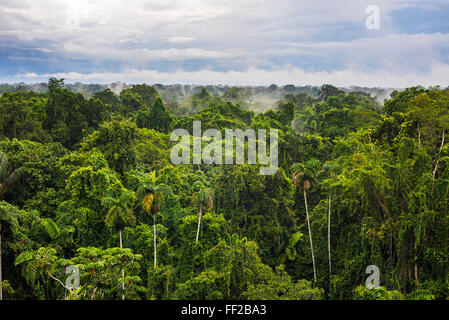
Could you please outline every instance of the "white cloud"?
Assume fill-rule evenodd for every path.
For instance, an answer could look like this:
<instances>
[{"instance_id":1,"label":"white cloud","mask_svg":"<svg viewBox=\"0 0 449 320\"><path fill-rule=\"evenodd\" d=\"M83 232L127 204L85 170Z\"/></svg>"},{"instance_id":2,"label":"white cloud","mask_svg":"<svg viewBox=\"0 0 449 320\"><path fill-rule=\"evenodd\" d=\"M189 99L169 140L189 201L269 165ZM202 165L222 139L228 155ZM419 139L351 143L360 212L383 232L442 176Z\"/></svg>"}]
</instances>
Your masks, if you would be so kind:
<instances>
[{"instance_id":1,"label":"white cloud","mask_svg":"<svg viewBox=\"0 0 449 320\"><path fill-rule=\"evenodd\" d=\"M193 41L196 39L193 37L183 37L178 36L174 37L171 37L167 39L168 42L173 43L188 43Z\"/></svg>"},{"instance_id":2,"label":"white cloud","mask_svg":"<svg viewBox=\"0 0 449 320\"><path fill-rule=\"evenodd\" d=\"M443 33L407 35L396 30L392 18L392 12L410 7L437 7L449 0L323 0L319 1L311 0L228 0L169 0L165 1L145 0L1 0L0 5L0 46L36 48L43 54L51 54L52 62L71 77L88 81L95 79L117 81L123 77L129 81L145 80L148 76L156 82L169 81L231 81L251 83L251 81L304 83L343 82L349 84L375 83L379 80L391 82L398 81L402 87L408 81L424 83L444 82L445 78L438 70L437 64L447 71L444 62L448 62L449 34ZM117 64L115 70L133 70L114 73L99 73L81 74L74 63L68 70L66 62L75 59L98 66L98 70L104 70L103 63L113 61ZM195 59L197 72L178 71L174 73L152 70L145 70L156 61L173 62L172 70L185 61ZM374 32L364 29L366 5L376 4L381 10L381 30ZM79 18L80 29L67 28L66 21L74 15ZM19 56L12 54L9 61L35 60L39 57ZM37 73L20 66L21 73ZM227 72L207 71L208 66L217 70L227 69ZM406 78L399 76L406 72ZM0 74L5 79L13 79Z\"/></svg>"},{"instance_id":3,"label":"white cloud","mask_svg":"<svg viewBox=\"0 0 449 320\"><path fill-rule=\"evenodd\" d=\"M12 32L20 31L29 35L28 41L44 40L58 43L73 40L84 40L87 47L102 39L109 39L113 45L124 37L122 30L133 30L140 41L159 39L195 39L220 48L237 44L249 46L281 40L305 40L344 24L363 24L366 15L364 9L372 1L364 0L335 0L307 1L285 0L272 1L268 0L231 1L207 0L192 1L182 0L159 1L129 0L124 1L114 0L76 0L23 0L19 6L15 0L2 0L0 11L3 19L0 20L0 30ZM376 4L381 7L382 15L387 16L392 10L411 5L417 1L384 0L376 0ZM75 32L66 26L66 20L73 15L79 16L81 30Z\"/></svg>"},{"instance_id":4,"label":"white cloud","mask_svg":"<svg viewBox=\"0 0 449 320\"><path fill-rule=\"evenodd\" d=\"M405 71L400 73L381 70L367 73L352 69L338 70L330 72L307 72L298 68L284 68L272 71L250 68L245 71L235 71L221 72L206 70L191 72L180 70L173 72L160 72L153 70L139 70L135 69L118 73L95 73L83 74L75 72L48 74L17 74L11 81L17 82L22 81L31 83L47 81L49 77L64 78L68 82L89 82L110 83L118 81L129 83L195 84L200 85L212 84L235 85L269 85L273 83L280 85L290 84L301 85L320 85L328 83L343 87L353 85L371 87L392 87L401 88L419 85L428 86L440 85L444 87L449 86L449 65L435 62L429 72L425 74L409 71ZM9 79L0 79L3 83Z\"/></svg>"}]
</instances>

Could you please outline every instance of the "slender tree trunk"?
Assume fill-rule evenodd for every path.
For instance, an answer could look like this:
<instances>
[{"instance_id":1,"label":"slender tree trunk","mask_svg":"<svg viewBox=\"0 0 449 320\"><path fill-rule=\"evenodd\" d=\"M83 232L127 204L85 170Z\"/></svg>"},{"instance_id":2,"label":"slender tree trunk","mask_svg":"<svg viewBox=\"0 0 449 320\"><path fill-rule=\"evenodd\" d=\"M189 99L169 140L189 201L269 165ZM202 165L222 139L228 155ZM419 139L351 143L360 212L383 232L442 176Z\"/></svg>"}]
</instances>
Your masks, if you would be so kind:
<instances>
[{"instance_id":1,"label":"slender tree trunk","mask_svg":"<svg viewBox=\"0 0 449 320\"><path fill-rule=\"evenodd\" d=\"M1 301L3 297L2 282L2 259L1 261L2 255L2 251L1 234L1 222L0 225L0 301Z\"/></svg>"},{"instance_id":2,"label":"slender tree trunk","mask_svg":"<svg viewBox=\"0 0 449 320\"><path fill-rule=\"evenodd\" d=\"M199 217L197 230L196 239L196 245L198 242L199 234L201 221L202 215L202 206L200 203L200 208Z\"/></svg>"},{"instance_id":3,"label":"slender tree trunk","mask_svg":"<svg viewBox=\"0 0 449 320\"><path fill-rule=\"evenodd\" d=\"M303 189L304 193L304 198L306 211L306 215L307 219L309 236L310 242L312 259L314 275L314 280L316 283L316 271L314 254L312 236L310 222L309 214L308 209L307 200L306 191L307 190Z\"/></svg>"},{"instance_id":4,"label":"slender tree trunk","mask_svg":"<svg viewBox=\"0 0 449 320\"><path fill-rule=\"evenodd\" d=\"M419 281L418 272L418 267L416 261L414 267L415 279L418 286Z\"/></svg>"},{"instance_id":5,"label":"slender tree trunk","mask_svg":"<svg viewBox=\"0 0 449 320\"><path fill-rule=\"evenodd\" d=\"M154 213L153 216L153 227L154 241L153 246L154 244L154 267L158 266L157 265L157 243L156 226L156 213Z\"/></svg>"},{"instance_id":6,"label":"slender tree trunk","mask_svg":"<svg viewBox=\"0 0 449 320\"><path fill-rule=\"evenodd\" d=\"M122 280L123 278L122 283L122 287L123 293L125 289L124 280L124 270L122 267ZM122 231L120 229L119 233L120 245L121 250L123 248L122 243ZM122 295L122 300L124 300L125 299L124 292Z\"/></svg>"},{"instance_id":7,"label":"slender tree trunk","mask_svg":"<svg viewBox=\"0 0 449 320\"><path fill-rule=\"evenodd\" d=\"M329 267L329 281L330 279L332 270L331 265L331 234L330 230L331 224L331 196L329 192L329 198L328 205L329 203L328 218L328 249Z\"/></svg>"},{"instance_id":8,"label":"slender tree trunk","mask_svg":"<svg viewBox=\"0 0 449 320\"><path fill-rule=\"evenodd\" d=\"M413 281L412 275L411 264L409 264L408 267L408 276L410 283Z\"/></svg>"},{"instance_id":9,"label":"slender tree trunk","mask_svg":"<svg viewBox=\"0 0 449 320\"><path fill-rule=\"evenodd\" d=\"M418 237L419 238L415 239L414 252L414 275L416 286L419 288L418 268L418 248L419 242L418 242L421 237L421 233L422 229L420 227Z\"/></svg>"},{"instance_id":10,"label":"slender tree trunk","mask_svg":"<svg viewBox=\"0 0 449 320\"><path fill-rule=\"evenodd\" d=\"M433 171L432 178L433 176L433 180L435 180L436 173L438 169L439 162L440 161L436 159L436 162L435 167ZM441 146L439 150L439 152L441 152L444 146L445 135L445 131L443 128L442 139Z\"/></svg>"},{"instance_id":11,"label":"slender tree trunk","mask_svg":"<svg viewBox=\"0 0 449 320\"><path fill-rule=\"evenodd\" d=\"M435 180L435 177L438 169L439 161L440 160L436 160L435 168L434 169L432 175L433 180Z\"/></svg>"}]
</instances>

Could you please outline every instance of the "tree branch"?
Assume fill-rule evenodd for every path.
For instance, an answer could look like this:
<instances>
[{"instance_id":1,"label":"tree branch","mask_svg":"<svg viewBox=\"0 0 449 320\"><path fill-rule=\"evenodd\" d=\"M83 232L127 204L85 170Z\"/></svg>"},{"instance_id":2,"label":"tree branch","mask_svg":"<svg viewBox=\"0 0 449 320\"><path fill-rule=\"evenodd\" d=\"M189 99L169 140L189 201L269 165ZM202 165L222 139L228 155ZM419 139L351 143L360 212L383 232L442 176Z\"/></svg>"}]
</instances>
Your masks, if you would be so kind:
<instances>
[{"instance_id":1,"label":"tree branch","mask_svg":"<svg viewBox=\"0 0 449 320\"><path fill-rule=\"evenodd\" d=\"M63 282L57 278L53 276L50 272L47 271L47 272L51 278L55 280L61 284L64 288L68 290L72 293L72 289L65 286Z\"/></svg>"}]
</instances>

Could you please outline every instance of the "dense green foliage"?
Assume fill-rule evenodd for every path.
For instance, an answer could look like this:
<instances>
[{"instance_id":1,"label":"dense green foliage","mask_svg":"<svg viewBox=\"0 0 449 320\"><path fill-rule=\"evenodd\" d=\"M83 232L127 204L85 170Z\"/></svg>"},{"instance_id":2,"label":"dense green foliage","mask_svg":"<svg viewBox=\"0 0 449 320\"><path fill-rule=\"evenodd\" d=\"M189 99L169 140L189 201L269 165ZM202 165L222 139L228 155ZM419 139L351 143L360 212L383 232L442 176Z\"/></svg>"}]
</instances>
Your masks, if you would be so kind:
<instances>
[{"instance_id":1,"label":"dense green foliage","mask_svg":"<svg viewBox=\"0 0 449 320\"><path fill-rule=\"evenodd\" d=\"M392 92L392 98L381 105L367 93L342 91L330 85L299 92L292 86L283 88L283 94L272 109L262 112L251 111L253 93L241 88L229 88L223 92L209 92L207 86L182 101L165 103L158 90L168 96L175 87L136 85L122 90L119 95L100 86L90 98L67 88L62 80L49 79L48 90L4 92L0 98L0 216L2 293L4 299L444 299L449 297L449 149L445 139L449 126L449 90L416 88ZM202 129L279 129L279 170L272 176L259 175L259 165L173 165L170 161L170 132L178 127L192 131L193 121L202 121ZM365 267L376 264L381 270L381 288L370 290L365 287ZM81 287L76 292L65 288L66 268L72 265L79 267ZM263 92L280 92L273 84Z\"/></svg>"}]
</instances>

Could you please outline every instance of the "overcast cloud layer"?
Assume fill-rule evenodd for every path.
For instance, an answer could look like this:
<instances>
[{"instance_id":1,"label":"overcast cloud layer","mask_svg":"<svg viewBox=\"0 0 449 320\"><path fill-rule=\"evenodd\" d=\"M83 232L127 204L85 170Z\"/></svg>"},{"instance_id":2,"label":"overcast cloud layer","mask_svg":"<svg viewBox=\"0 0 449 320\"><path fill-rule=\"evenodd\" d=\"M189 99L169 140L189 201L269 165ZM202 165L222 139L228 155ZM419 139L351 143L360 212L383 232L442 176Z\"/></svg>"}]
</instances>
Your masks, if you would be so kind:
<instances>
[{"instance_id":1,"label":"overcast cloud layer","mask_svg":"<svg viewBox=\"0 0 449 320\"><path fill-rule=\"evenodd\" d=\"M45 82L52 76L65 78L67 82L90 82L165 83L251 85L290 84L301 85L330 83L340 86L358 85L365 86L402 87L417 85L449 86L449 0L345 0L295 1L285 0L271 1L265 0L229 1L207 0L192 1L94 0L69 1L61 0L0 0L0 82ZM367 5L377 5L380 10L380 30L368 30L364 22L369 15L365 12Z\"/></svg>"}]
</instances>

